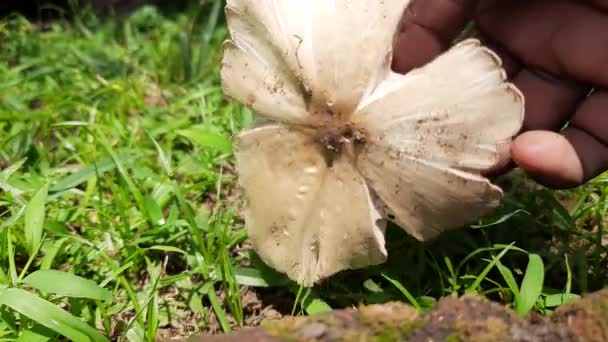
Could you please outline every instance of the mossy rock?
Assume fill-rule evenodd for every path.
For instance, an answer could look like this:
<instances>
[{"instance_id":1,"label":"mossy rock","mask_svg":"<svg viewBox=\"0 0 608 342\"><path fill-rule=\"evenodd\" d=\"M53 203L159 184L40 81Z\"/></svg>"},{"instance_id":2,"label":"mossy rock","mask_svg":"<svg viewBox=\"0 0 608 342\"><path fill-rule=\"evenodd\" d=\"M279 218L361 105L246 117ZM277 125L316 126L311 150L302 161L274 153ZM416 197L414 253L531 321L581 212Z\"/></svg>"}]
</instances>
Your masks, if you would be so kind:
<instances>
[{"instance_id":1,"label":"mossy rock","mask_svg":"<svg viewBox=\"0 0 608 342\"><path fill-rule=\"evenodd\" d=\"M608 341L608 289L606 289L587 296L575 302L558 308L555 313L551 318L552 323L562 326L567 326L570 331L576 336L587 342L603 342Z\"/></svg>"},{"instance_id":2,"label":"mossy rock","mask_svg":"<svg viewBox=\"0 0 608 342\"><path fill-rule=\"evenodd\" d=\"M346 309L324 314L304 317L290 317L282 320L265 322L261 327L244 329L232 334L194 337L188 341L225 342L258 341L262 342L289 341L306 342L310 341L379 342L407 341L418 342L436 341L455 342L545 342L560 341L601 342L608 341L608 288L559 308L552 316L545 317L535 314L525 317L518 316L511 310L498 304L477 296L464 296L459 298L447 297L440 300L435 309L425 314L420 314L413 308L401 303L391 303L380 305L361 306L357 309Z\"/></svg>"}]
</instances>

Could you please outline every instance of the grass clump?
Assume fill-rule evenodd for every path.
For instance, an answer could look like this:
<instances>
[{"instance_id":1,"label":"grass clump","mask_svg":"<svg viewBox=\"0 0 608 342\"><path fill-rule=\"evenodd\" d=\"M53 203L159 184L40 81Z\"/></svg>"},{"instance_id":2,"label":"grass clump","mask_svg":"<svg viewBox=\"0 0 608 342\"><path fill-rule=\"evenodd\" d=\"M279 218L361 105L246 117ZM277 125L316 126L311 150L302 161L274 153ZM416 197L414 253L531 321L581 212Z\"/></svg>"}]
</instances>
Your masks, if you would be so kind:
<instances>
[{"instance_id":1,"label":"grass clump","mask_svg":"<svg viewBox=\"0 0 608 342\"><path fill-rule=\"evenodd\" d=\"M89 24L83 28L71 21L58 21L36 24L16 14L0 21L0 162L3 168L0 177L0 282L10 291L29 289L47 303L59 304L71 313L69 324L80 322L99 329L105 337L153 340L160 327L171 327L177 334L191 332L211 323L227 331L234 325L243 324L241 289L236 285L234 268L245 256L236 248L246 238L233 197L230 136L248 122L250 114L225 101L218 82L219 47L227 32L219 25L211 26L202 38L188 37L188 45L183 45L183 33L193 26L193 12L168 17L148 6L124 20L101 20L88 15ZM2 318L13 317L0 328L7 338L20 336L44 323L19 306L33 304L26 299L14 305L2 301L0 292L0 302L6 305ZM184 72L184 56L192 56L195 49L205 58L191 57L192 64L202 65L198 73ZM74 275L89 281L73 294L57 291L74 283ZM44 286L49 269L61 272L53 275L57 288L49 289ZM210 2L204 9L212 11L218 6ZM92 297L86 290L105 294ZM32 275L43 280L27 282Z\"/></svg>"},{"instance_id":2,"label":"grass clump","mask_svg":"<svg viewBox=\"0 0 608 342\"><path fill-rule=\"evenodd\" d=\"M226 38L221 1L206 1L181 11L165 13L148 6L122 19L102 19L83 12L74 19L38 23L15 14L0 20L0 334L4 339L35 338L52 341L61 335L73 341L152 340L157 336L184 336L201 331L230 331L235 327L253 323L272 306L263 297L278 297L294 307L282 313L316 313L354 305L405 301L426 312L440 297L474 293L514 306L522 316L532 311L548 314L559 305L608 283L608 246L605 227L608 207L608 175L601 176L580 189L558 192L539 188L517 172L501 180L508 192L505 204L493 215L464 230L450 232L428 244L418 243L397 228L388 230L389 262L364 270L344 272L313 289L300 289L264 266L248 253L233 165L231 136L251 123L251 113L239 105L225 100L218 80L222 41Z\"/></svg>"}]
</instances>

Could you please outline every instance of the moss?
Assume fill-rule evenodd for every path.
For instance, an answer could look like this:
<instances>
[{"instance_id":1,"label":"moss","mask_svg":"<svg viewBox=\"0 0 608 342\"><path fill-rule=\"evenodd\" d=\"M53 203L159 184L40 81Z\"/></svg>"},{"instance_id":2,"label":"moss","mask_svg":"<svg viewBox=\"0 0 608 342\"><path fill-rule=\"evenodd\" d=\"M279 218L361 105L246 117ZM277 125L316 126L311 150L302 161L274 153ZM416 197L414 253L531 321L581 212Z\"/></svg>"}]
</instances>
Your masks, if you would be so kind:
<instances>
[{"instance_id":1,"label":"moss","mask_svg":"<svg viewBox=\"0 0 608 342\"><path fill-rule=\"evenodd\" d=\"M479 321L463 320L455 322L454 327L455 334L453 336L458 338L458 341L494 342L497 341L510 341L511 339L507 323L496 317L489 317L488 319Z\"/></svg>"},{"instance_id":2,"label":"moss","mask_svg":"<svg viewBox=\"0 0 608 342\"><path fill-rule=\"evenodd\" d=\"M574 335L582 337L587 341L608 341L608 289L606 289L590 295L571 304L565 305L557 309L552 319L555 323L567 324Z\"/></svg>"},{"instance_id":3,"label":"moss","mask_svg":"<svg viewBox=\"0 0 608 342\"><path fill-rule=\"evenodd\" d=\"M302 329L311 324L318 323L325 324L332 332L340 331L340 340L346 342L387 342L400 341L417 329L424 327L427 323L421 320L417 311L409 306L399 303L391 303L384 305L361 306L353 317L356 323L349 321L348 315L340 317L328 314L309 317L287 318L281 321L266 322L262 325L269 335L282 339L294 341L303 341L306 339L298 338Z\"/></svg>"},{"instance_id":4,"label":"moss","mask_svg":"<svg viewBox=\"0 0 608 342\"><path fill-rule=\"evenodd\" d=\"M456 334L454 334L447 337L444 342L463 342L463 340Z\"/></svg>"},{"instance_id":5,"label":"moss","mask_svg":"<svg viewBox=\"0 0 608 342\"><path fill-rule=\"evenodd\" d=\"M412 335L417 330L425 328L429 323L430 322L422 320L418 320L413 322L412 322L403 326L400 330L402 334L406 337L408 337Z\"/></svg>"},{"instance_id":6,"label":"moss","mask_svg":"<svg viewBox=\"0 0 608 342\"><path fill-rule=\"evenodd\" d=\"M356 342L367 341L367 336L366 336L360 332L354 331L345 331L343 335L340 337L340 341L343 342Z\"/></svg>"},{"instance_id":7,"label":"moss","mask_svg":"<svg viewBox=\"0 0 608 342\"><path fill-rule=\"evenodd\" d=\"M388 342L408 340L431 340L451 342L508 342L519 336L527 336L532 340L548 340L573 341L580 337L586 341L594 342L608 341L608 289L587 297L574 303L560 307L550 319L533 318L525 320L500 306L476 298L444 299L432 313L422 316L413 308L401 303L390 303L382 305L361 306L358 310L349 309L342 311L310 317L288 318L263 324L267 334L285 341L322 341L337 340L345 342Z\"/></svg>"},{"instance_id":8,"label":"moss","mask_svg":"<svg viewBox=\"0 0 608 342\"><path fill-rule=\"evenodd\" d=\"M377 305L363 306L359 308L359 321L373 329L381 328L388 329L399 330L404 327L419 319L419 314L415 309L406 305L399 303L389 303L384 305Z\"/></svg>"},{"instance_id":9,"label":"moss","mask_svg":"<svg viewBox=\"0 0 608 342\"><path fill-rule=\"evenodd\" d=\"M380 332L373 341L376 342L396 342L401 341L403 340L403 336L397 331L392 330L388 330L386 331Z\"/></svg>"},{"instance_id":10,"label":"moss","mask_svg":"<svg viewBox=\"0 0 608 342\"><path fill-rule=\"evenodd\" d=\"M272 321L264 322L261 324L263 328L269 335L280 338L284 339L287 341L296 341L295 332L302 326L307 323L308 318L304 317L290 317L277 321Z\"/></svg>"},{"instance_id":11,"label":"moss","mask_svg":"<svg viewBox=\"0 0 608 342\"><path fill-rule=\"evenodd\" d=\"M404 341L403 336L399 334L399 332L392 330L388 330L386 331L380 332L366 331L368 332L356 331L348 331L344 333L339 340L341 342L393 342Z\"/></svg>"},{"instance_id":12,"label":"moss","mask_svg":"<svg viewBox=\"0 0 608 342\"><path fill-rule=\"evenodd\" d=\"M576 305L581 307L591 315L597 318L598 322L601 322L604 328L608 328L608 290L606 290L590 296L582 300L578 301Z\"/></svg>"},{"instance_id":13,"label":"moss","mask_svg":"<svg viewBox=\"0 0 608 342\"><path fill-rule=\"evenodd\" d=\"M420 319L420 314L413 308L401 303L390 303L382 305L377 305L363 306L359 308L358 320L370 330L368 337L362 341L386 342L399 341L411 335L413 331L424 327L428 323Z\"/></svg>"}]
</instances>

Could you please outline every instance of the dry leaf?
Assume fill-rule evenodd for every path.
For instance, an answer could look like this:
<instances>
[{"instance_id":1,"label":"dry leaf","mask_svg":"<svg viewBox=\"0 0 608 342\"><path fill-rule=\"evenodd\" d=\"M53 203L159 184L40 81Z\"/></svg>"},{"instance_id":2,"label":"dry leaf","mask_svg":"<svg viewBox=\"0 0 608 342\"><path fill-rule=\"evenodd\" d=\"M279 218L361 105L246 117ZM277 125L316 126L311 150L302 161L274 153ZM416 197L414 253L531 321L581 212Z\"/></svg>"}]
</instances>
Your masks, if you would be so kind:
<instances>
[{"instance_id":1,"label":"dry leaf","mask_svg":"<svg viewBox=\"0 0 608 342\"><path fill-rule=\"evenodd\" d=\"M502 191L479 174L498 162L497 146L509 142L522 126L524 110L523 96L507 79L498 57L475 40L461 42L428 64L403 76L391 71L392 48L402 14L410 0L371 1L367 0L228 0L226 9L231 38L225 45L221 74L225 94L243 103L262 117L256 126L241 133L235 143L239 179L247 198L246 222L254 249L266 263L303 285L309 286L340 271L380 264L386 260L384 235L386 219L393 221L419 240L429 240L444 230L458 228L493 210L501 201Z\"/></svg>"}]
</instances>

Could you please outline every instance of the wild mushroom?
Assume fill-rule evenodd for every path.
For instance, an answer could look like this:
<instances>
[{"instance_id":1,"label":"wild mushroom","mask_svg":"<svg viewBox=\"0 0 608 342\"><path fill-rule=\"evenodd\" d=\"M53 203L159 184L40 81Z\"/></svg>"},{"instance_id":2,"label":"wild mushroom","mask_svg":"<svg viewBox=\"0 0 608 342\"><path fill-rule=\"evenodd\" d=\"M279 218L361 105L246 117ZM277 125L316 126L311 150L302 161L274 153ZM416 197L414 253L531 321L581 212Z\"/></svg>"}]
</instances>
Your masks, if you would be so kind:
<instances>
[{"instance_id":1,"label":"wild mushroom","mask_svg":"<svg viewBox=\"0 0 608 342\"><path fill-rule=\"evenodd\" d=\"M266 263L302 285L309 286L340 271L383 263L387 256L384 237L386 220L393 221L419 240L429 240L444 230L457 228L493 210L501 201L503 192L480 174L498 163L498 146L509 142L522 126L524 111L524 97L506 78L500 59L476 40L463 41L423 67L403 75L391 71L392 48L400 20L410 0L228 0L226 10L231 39L226 42L221 71L223 89L226 95L244 104L265 119L262 123L244 131L234 139L240 183L247 198L246 223L254 249Z\"/></svg>"}]
</instances>

